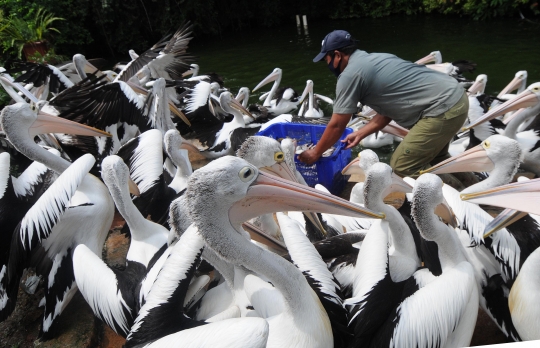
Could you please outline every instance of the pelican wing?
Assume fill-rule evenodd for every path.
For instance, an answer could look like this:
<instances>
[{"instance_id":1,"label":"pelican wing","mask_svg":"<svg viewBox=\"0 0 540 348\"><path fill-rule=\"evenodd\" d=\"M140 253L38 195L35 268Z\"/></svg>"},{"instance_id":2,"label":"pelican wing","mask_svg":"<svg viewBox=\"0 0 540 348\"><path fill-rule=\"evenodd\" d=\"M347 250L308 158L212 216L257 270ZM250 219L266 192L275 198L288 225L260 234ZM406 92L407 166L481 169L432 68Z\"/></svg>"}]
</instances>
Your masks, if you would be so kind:
<instances>
[{"instance_id":1,"label":"pelican wing","mask_svg":"<svg viewBox=\"0 0 540 348\"><path fill-rule=\"evenodd\" d=\"M186 112L193 112L199 108L207 104L209 100L209 97L211 93L211 85L207 82L201 81L193 88L187 105Z\"/></svg>"},{"instance_id":2,"label":"pelican wing","mask_svg":"<svg viewBox=\"0 0 540 348\"><path fill-rule=\"evenodd\" d=\"M59 177L30 209L21 222L18 233L19 241L24 249L30 250L37 245L37 243L48 237L54 227L68 207L72 196L75 194L79 186L96 161L92 155L87 154L79 158L69 167Z\"/></svg>"},{"instance_id":3,"label":"pelican wing","mask_svg":"<svg viewBox=\"0 0 540 348\"><path fill-rule=\"evenodd\" d=\"M10 175L10 157L9 153L3 152L1 153L0 154L0 199L2 199L5 193L8 186L8 183Z\"/></svg>"},{"instance_id":4,"label":"pelican wing","mask_svg":"<svg viewBox=\"0 0 540 348\"><path fill-rule=\"evenodd\" d=\"M162 132L156 129L152 129L145 132L128 142L119 150L117 155L121 157L130 169L130 175L139 188L141 194L145 193L162 181L163 169L163 137Z\"/></svg>"},{"instance_id":5,"label":"pelican wing","mask_svg":"<svg viewBox=\"0 0 540 348\"><path fill-rule=\"evenodd\" d=\"M75 248L73 255L73 266L75 278L79 289L96 316L105 322L116 332L121 335L126 336L133 322L133 309L129 307L122 293L119 288L119 280L116 274L96 255L84 244L81 244Z\"/></svg>"},{"instance_id":6,"label":"pelican wing","mask_svg":"<svg viewBox=\"0 0 540 348\"><path fill-rule=\"evenodd\" d=\"M50 92L56 94L74 85L57 67L51 65L29 62L19 62L16 67L5 72L8 73L17 73L22 72L22 74L13 81L20 83L31 84L35 87L39 87L48 84Z\"/></svg>"},{"instance_id":7,"label":"pelican wing","mask_svg":"<svg viewBox=\"0 0 540 348\"><path fill-rule=\"evenodd\" d=\"M190 281L202 254L204 243L196 228L192 226L186 230L172 249L171 254L167 259L148 295L145 304L142 306L127 338L127 346L133 346L155 340L178 331L199 326L205 323L189 319L183 312L183 305Z\"/></svg>"},{"instance_id":8,"label":"pelican wing","mask_svg":"<svg viewBox=\"0 0 540 348\"><path fill-rule=\"evenodd\" d=\"M61 110L60 117L81 123L103 130L108 126L115 125L120 122L124 122L130 125L136 125L142 131L150 129L149 120L143 113L144 99L137 94L124 82L108 83L102 80L106 75L102 77L94 80L86 79L73 87L66 90L51 101L51 105L56 106Z\"/></svg>"},{"instance_id":9,"label":"pelican wing","mask_svg":"<svg viewBox=\"0 0 540 348\"><path fill-rule=\"evenodd\" d=\"M428 347L445 346L447 339L456 329L464 317L470 298L477 292L475 279L471 265L463 261L454 268L446 269L440 277L432 277L427 270L421 270L415 273L414 277L420 289L404 299L402 303L395 309L395 313L387 319L385 326L381 328L380 333L371 345L378 346L413 347Z\"/></svg>"}]
</instances>

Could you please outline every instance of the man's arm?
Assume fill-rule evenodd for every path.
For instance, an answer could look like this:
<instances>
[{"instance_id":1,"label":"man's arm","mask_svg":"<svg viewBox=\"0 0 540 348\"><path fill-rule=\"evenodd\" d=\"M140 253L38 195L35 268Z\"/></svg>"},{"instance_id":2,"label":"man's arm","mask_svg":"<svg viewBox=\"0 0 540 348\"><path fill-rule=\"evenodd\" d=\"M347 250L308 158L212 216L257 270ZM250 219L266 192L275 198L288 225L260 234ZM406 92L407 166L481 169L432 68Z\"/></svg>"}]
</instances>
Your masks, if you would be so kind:
<instances>
[{"instance_id":1,"label":"man's arm","mask_svg":"<svg viewBox=\"0 0 540 348\"><path fill-rule=\"evenodd\" d=\"M321 157L324 152L337 142L343 133L352 115L350 114L339 114L333 113L332 117L319 141L313 149L307 150L300 154L298 158L302 163L311 164L315 162Z\"/></svg>"},{"instance_id":2,"label":"man's arm","mask_svg":"<svg viewBox=\"0 0 540 348\"><path fill-rule=\"evenodd\" d=\"M345 149L351 148L357 145L362 139L371 134L381 130L390 123L392 119L388 117L378 114L376 114L365 126L350 134L341 142L347 143Z\"/></svg>"}]
</instances>

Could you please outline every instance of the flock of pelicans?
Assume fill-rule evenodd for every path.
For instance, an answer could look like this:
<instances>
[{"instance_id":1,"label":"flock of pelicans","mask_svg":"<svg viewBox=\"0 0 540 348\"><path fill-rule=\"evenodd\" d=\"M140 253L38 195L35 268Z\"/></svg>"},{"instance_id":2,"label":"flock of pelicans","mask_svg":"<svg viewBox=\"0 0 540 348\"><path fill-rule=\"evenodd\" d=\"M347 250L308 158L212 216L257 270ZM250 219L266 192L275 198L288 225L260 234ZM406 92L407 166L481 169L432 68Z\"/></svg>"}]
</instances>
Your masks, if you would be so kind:
<instances>
[{"instance_id":1,"label":"flock of pelicans","mask_svg":"<svg viewBox=\"0 0 540 348\"><path fill-rule=\"evenodd\" d=\"M5 320L14 310L21 281L26 292L43 286L41 339L50 339L61 331L56 322L78 288L98 318L127 339L125 346L238 347L460 347L469 345L480 306L510 341L540 339L540 281L537 275L540 264L539 206L535 201L539 178L510 184L520 167L540 176L540 82L526 87L526 72L522 70L496 98L483 94L488 78L481 74L469 88L469 119L451 147L454 156L423 173L418 179L400 178L370 150L365 150L342 171L358 180L348 201L329 194L323 187L309 188L295 166L295 140L252 136L274 122L325 122L317 101L333 102L313 92L313 81L308 81L301 98L290 88L279 88L282 72L278 67L255 88L274 82L262 105L248 105L249 90L243 87L234 98L216 74L201 75L186 49L192 34L189 24L140 55L130 51L132 60L103 73L78 54L70 64L61 67L29 63L0 73L0 82L15 102L1 110L0 123L2 130L0 161L0 320ZM124 217L131 240L124 268L111 270L102 259L102 249L116 210ZM461 192L443 183L437 173L476 172L482 180ZM438 51L417 62L460 78L460 64L443 64ZM193 172L187 151L193 151L215 160ZM391 192L405 192L405 203L398 209L383 202ZM478 203L508 208L494 219ZM365 107L350 124L357 128L373 113ZM408 131L392 124L385 131L401 137ZM23 277L26 268L34 268L40 277ZM374 147L382 144L383 134L374 136Z\"/></svg>"}]
</instances>

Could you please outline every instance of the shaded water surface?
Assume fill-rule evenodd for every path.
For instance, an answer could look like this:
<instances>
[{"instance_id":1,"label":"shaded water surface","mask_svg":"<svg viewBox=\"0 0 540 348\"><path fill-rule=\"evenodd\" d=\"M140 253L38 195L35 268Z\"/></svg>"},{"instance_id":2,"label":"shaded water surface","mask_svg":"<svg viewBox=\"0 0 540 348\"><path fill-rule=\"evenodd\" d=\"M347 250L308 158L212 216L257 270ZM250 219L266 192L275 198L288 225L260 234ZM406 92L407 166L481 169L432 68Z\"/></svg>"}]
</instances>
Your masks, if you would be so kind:
<instances>
[{"instance_id":1,"label":"shaded water surface","mask_svg":"<svg viewBox=\"0 0 540 348\"><path fill-rule=\"evenodd\" d=\"M262 30L251 29L214 39L195 38L190 45L190 51L196 55L202 72L216 72L224 76L225 84L234 94L242 85L252 89L277 66L283 69L282 85L294 87L299 94L303 89L307 79L314 80L315 92L334 98L335 94L335 78L328 70L324 62L313 64L312 59L319 52L321 41L327 33L335 29L347 29L360 43L360 48L369 52L385 52L394 54L404 59L414 61L435 50L441 51L444 62L467 58L477 63L477 71L465 76L473 80L477 74L488 74L487 93L498 93L514 76L518 70L528 70L528 84L540 81L540 26L516 19L497 19L490 21L476 21L466 18L443 16L395 16L378 19L363 19L332 21L317 21L309 22L308 34L302 27L299 31L293 18L288 26ZM254 95L249 102L254 103L258 100ZM270 85L261 89L267 91Z\"/></svg>"}]
</instances>

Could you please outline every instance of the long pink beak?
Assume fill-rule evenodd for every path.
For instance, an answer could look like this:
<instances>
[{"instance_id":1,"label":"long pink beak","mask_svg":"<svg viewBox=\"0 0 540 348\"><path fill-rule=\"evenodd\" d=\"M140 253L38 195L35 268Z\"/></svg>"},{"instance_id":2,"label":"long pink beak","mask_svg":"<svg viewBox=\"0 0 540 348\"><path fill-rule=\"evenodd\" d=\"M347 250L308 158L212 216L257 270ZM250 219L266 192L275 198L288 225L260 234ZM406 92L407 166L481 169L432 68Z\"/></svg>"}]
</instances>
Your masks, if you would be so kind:
<instances>
[{"instance_id":1,"label":"long pink beak","mask_svg":"<svg viewBox=\"0 0 540 348\"><path fill-rule=\"evenodd\" d=\"M514 77L514 79L496 96L499 97L499 98L504 95L515 90L519 87L523 80L522 78L518 77Z\"/></svg>"},{"instance_id":2,"label":"long pink beak","mask_svg":"<svg viewBox=\"0 0 540 348\"><path fill-rule=\"evenodd\" d=\"M269 83L278 79L278 78L281 74L281 72L275 70L260 82L252 91L253 92L265 85Z\"/></svg>"},{"instance_id":3,"label":"long pink beak","mask_svg":"<svg viewBox=\"0 0 540 348\"><path fill-rule=\"evenodd\" d=\"M381 219L386 216L381 213L377 213L356 204L324 192L259 171L259 174L257 178L248 189L246 196L241 200L235 203L229 210L229 218L232 223L240 224L254 217L264 214L285 211L322 212L332 214L366 218L377 218Z\"/></svg>"},{"instance_id":4,"label":"long pink beak","mask_svg":"<svg viewBox=\"0 0 540 348\"><path fill-rule=\"evenodd\" d=\"M30 136L35 136L39 134L54 133L62 133L75 135L92 136L112 136L109 133L89 126L55 116L50 115L42 112L38 112L37 118L29 129Z\"/></svg>"},{"instance_id":5,"label":"long pink beak","mask_svg":"<svg viewBox=\"0 0 540 348\"><path fill-rule=\"evenodd\" d=\"M490 235L524 217L527 213L512 209L506 209L502 212L485 227L484 232L484 239L490 236Z\"/></svg>"},{"instance_id":6,"label":"long pink beak","mask_svg":"<svg viewBox=\"0 0 540 348\"><path fill-rule=\"evenodd\" d=\"M461 130L464 131L470 129L482 123L490 120L505 113L523 108L534 106L540 102L536 94L528 90L525 90L514 98L490 110L485 114L474 122Z\"/></svg>"},{"instance_id":7,"label":"long pink beak","mask_svg":"<svg viewBox=\"0 0 540 348\"><path fill-rule=\"evenodd\" d=\"M540 204L537 203L540 201L540 178L522 182L517 182L478 192L463 194L460 195L461 199L477 204L484 204L517 210L533 214L540 215Z\"/></svg>"},{"instance_id":8,"label":"long pink beak","mask_svg":"<svg viewBox=\"0 0 540 348\"><path fill-rule=\"evenodd\" d=\"M421 174L426 173L441 174L445 173L468 172L474 171L479 172L491 171L494 167L494 163L488 156L482 145L478 145L460 154L443 161L432 167L420 172Z\"/></svg>"}]
</instances>

